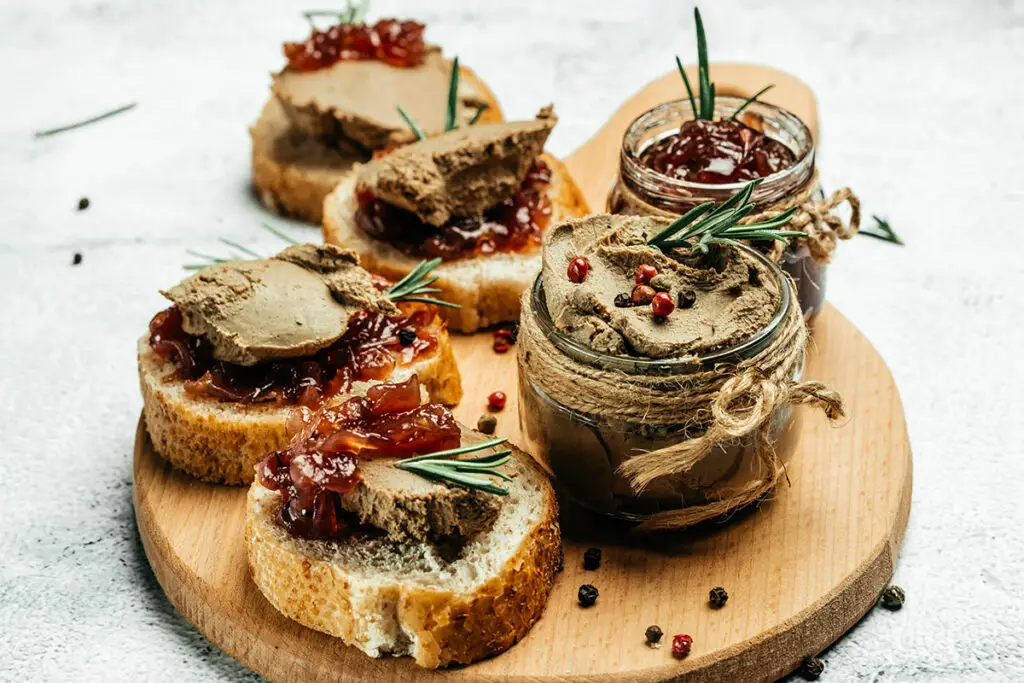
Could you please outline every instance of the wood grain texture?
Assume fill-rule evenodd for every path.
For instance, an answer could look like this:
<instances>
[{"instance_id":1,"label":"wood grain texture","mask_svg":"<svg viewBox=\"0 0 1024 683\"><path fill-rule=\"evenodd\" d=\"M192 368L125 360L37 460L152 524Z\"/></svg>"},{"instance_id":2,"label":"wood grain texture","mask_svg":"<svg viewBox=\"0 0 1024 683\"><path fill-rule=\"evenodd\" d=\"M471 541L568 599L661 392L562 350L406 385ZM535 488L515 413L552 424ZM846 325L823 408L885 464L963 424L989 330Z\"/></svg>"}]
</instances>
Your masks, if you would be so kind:
<instances>
[{"instance_id":1,"label":"wood grain texture","mask_svg":"<svg viewBox=\"0 0 1024 683\"><path fill-rule=\"evenodd\" d=\"M730 524L675 539L670 547L653 548L622 541L626 530L566 511L565 571L559 576L545 615L523 642L499 657L444 674L454 679L529 681L562 680L650 681L683 680L774 680L838 638L869 610L891 575L910 509L911 460L900 399L887 368L865 338L833 308L826 307L819 320L807 374L839 388L852 408L849 423L831 429L819 414L807 412L797 421L797 450L788 466L792 486L781 488L774 500ZM405 658L374 660L332 638L307 629L279 615L249 580L242 537L245 489L205 485L171 469L153 451L141 422L136 442L134 503L141 536L154 572L174 605L221 649L272 680L358 681L371 679L411 682L434 677ZM514 354L494 355L487 334L456 339L467 395L456 414L471 424L484 409L486 395L498 387L509 393L509 403L499 420L499 434L517 440ZM642 643L645 627L657 622L668 635L686 631L695 639L692 655L681 663L672 659L666 646L654 651ZM596 608L579 609L574 594L581 583L593 583L602 592ZM605 560L596 573L582 570L582 553L590 544L603 547ZM731 596L724 610L707 608L707 591L720 584Z\"/></svg>"},{"instance_id":2,"label":"wood grain texture","mask_svg":"<svg viewBox=\"0 0 1024 683\"><path fill-rule=\"evenodd\" d=\"M278 614L249 580L242 536L245 490L202 484L174 471L154 453L141 421L136 438L133 497L140 534L154 573L173 604L217 646L271 680L351 681L384 680L409 683L442 677L461 680L522 681L662 681L775 680L836 640L870 609L891 576L910 511L911 459L902 406L890 373L868 341L835 309L827 305L818 318L805 375L834 385L847 399L851 418L841 428L831 428L819 414L801 408L787 438L794 451L787 465L791 485L782 487L770 501L724 525L707 527L646 545L630 535L629 529L565 508L565 570L559 577L544 616L523 641L501 656L467 667L439 673L418 669L409 658L374 660L332 638L302 627ZM509 403L499 418L498 434L518 441L515 353L494 354L489 333L454 338L466 395L456 414L464 423L475 424L492 390L506 391ZM617 112L606 127L567 160L593 206L601 206L615 170L621 131L648 106L677 96L670 75L651 84ZM667 634L688 633L695 639L691 656L682 662L672 659L668 646L655 650L644 645L643 630L656 622ZM752 66L716 65L714 79L743 93L744 84L785 81L778 72L751 73ZM792 78L794 102L779 101L816 126L812 95ZM585 610L576 605L576 591L581 583L593 583L602 592L596 607ZM604 563L596 573L582 570L582 554L591 544L604 548ZM706 592L719 584L731 594L724 610L710 610ZM727 81L723 70L736 69Z\"/></svg>"}]
</instances>

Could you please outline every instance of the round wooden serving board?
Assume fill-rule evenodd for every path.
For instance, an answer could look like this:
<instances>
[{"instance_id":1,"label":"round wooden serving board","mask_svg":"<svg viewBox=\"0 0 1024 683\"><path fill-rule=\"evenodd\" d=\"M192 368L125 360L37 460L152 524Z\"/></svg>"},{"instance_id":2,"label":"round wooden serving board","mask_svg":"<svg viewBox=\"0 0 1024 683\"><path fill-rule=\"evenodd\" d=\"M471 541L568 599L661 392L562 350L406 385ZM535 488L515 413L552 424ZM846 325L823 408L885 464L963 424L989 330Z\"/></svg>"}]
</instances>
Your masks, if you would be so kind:
<instances>
[{"instance_id":1,"label":"round wooden serving board","mask_svg":"<svg viewBox=\"0 0 1024 683\"><path fill-rule=\"evenodd\" d=\"M843 427L830 428L822 416L800 408L792 435L796 449L787 466L791 485L781 487L772 500L726 524L702 529L646 546L627 529L564 508L565 562L544 615L524 640L500 656L466 667L437 672L420 669L408 658L372 659L335 639L284 618L264 599L249 578L243 541L244 489L203 484L173 470L155 454L141 421L137 433L134 466L134 502L140 535L156 577L177 609L216 645L258 673L277 681L416 681L438 679L513 681L664 681L773 680L793 670L804 657L819 652L840 637L870 609L891 576L910 510L911 456L898 391L882 359L855 327L830 305L818 317L806 374L839 389L849 405L850 419ZM454 338L466 396L455 413L464 423L475 424L491 391L505 390L510 402L499 417L498 434L518 441L515 353L494 354L489 333ZM681 96L682 87L671 73L641 91L587 144L566 160L595 210L600 210L616 167L618 144L626 124L651 105ZM774 101L790 108L816 128L813 96L793 77L761 67L715 65L713 76L720 85L748 95L762 83L777 82ZM674 633L688 633L695 639L691 655L681 662L672 658L668 645L656 650L644 645L644 630L659 623L669 641ZM581 583L593 583L601 592L596 607L579 608L576 593ZM582 552L590 545L602 546L605 559L597 572L582 569ZM721 585L731 597L723 610L707 607L708 589Z\"/></svg>"}]
</instances>

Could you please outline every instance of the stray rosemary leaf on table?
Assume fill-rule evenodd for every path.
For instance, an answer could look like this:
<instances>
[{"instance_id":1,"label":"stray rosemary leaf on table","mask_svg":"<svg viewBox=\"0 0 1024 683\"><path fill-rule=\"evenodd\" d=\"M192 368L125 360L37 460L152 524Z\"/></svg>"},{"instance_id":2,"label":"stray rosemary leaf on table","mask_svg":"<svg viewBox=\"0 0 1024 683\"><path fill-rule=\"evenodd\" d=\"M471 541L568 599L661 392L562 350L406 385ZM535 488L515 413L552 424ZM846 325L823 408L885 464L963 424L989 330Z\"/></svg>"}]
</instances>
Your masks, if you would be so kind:
<instances>
[{"instance_id":1,"label":"stray rosemary leaf on table","mask_svg":"<svg viewBox=\"0 0 1024 683\"><path fill-rule=\"evenodd\" d=\"M133 102L103 113L77 122L54 128L35 132L34 136L37 138L46 137L54 135L89 125L117 115L130 110L137 105Z\"/></svg>"},{"instance_id":2,"label":"stray rosemary leaf on table","mask_svg":"<svg viewBox=\"0 0 1024 683\"><path fill-rule=\"evenodd\" d=\"M508 491L486 477L492 477L506 481L511 481L510 477L496 469L509 461L513 452L509 449L501 450L491 454L471 459L458 459L454 457L460 455L498 446L506 443L507 439L502 438L452 449L405 459L397 461L394 466L400 469L412 472L428 478L453 484L472 490L478 490L497 495L507 495Z\"/></svg>"},{"instance_id":3,"label":"stray rosemary leaf on table","mask_svg":"<svg viewBox=\"0 0 1024 683\"><path fill-rule=\"evenodd\" d=\"M886 218L873 215L872 218L876 223L871 227L875 229L862 228L858 234L870 237L902 246L906 246L904 242L894 231Z\"/></svg>"}]
</instances>

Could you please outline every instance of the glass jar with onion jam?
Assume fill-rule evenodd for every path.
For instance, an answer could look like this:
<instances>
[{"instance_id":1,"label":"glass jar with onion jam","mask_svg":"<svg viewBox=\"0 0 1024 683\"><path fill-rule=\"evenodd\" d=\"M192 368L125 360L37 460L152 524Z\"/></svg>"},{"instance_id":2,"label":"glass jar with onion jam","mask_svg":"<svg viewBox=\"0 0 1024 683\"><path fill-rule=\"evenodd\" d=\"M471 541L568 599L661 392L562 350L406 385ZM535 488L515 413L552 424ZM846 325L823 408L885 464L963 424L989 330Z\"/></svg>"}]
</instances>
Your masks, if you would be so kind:
<instances>
[{"instance_id":1,"label":"glass jar with onion jam","mask_svg":"<svg viewBox=\"0 0 1024 683\"><path fill-rule=\"evenodd\" d=\"M662 104L649 110L634 120L625 133L621 149L619 173L608 199L608 211L617 214L675 217L702 203L710 201L720 204L736 193L751 179L764 178L752 193L751 201L759 211L794 197L816 182L814 141L810 130L797 116L780 107L756 101L749 104L725 130L710 130L694 118L694 105L687 99ZM806 246L791 244L782 253L780 265L796 281L800 306L806 318L811 319L820 309L825 299L825 264L816 263ZM718 96L715 100L715 122L729 119L747 100L738 97ZM822 199L823 195L820 186L813 189L813 198ZM771 244L756 244L764 251L770 251Z\"/></svg>"},{"instance_id":2,"label":"glass jar with onion jam","mask_svg":"<svg viewBox=\"0 0 1024 683\"><path fill-rule=\"evenodd\" d=\"M611 518L640 523L654 514L705 504L715 500L713 492L722 487L739 487L763 475L758 464L753 436L739 439L716 448L687 474L661 476L638 494L617 468L632 456L664 448L701 435L704 425L690 423L670 424L619 417L598 416L578 406L552 399L539 385L526 363L519 361L519 420L524 448L535 457L554 475L559 492L584 508ZM609 355L589 347L558 330L549 313L541 277L536 280L529 295L531 320L557 350L577 362L600 370L633 375L664 376L676 381L679 376L704 371L724 363L736 363L756 356L782 334L792 306L796 305L781 269L762 254L749 248L743 251L759 262L777 285L781 296L775 312L765 325L737 344L699 357L653 359L637 356ZM791 404L775 408L770 425L775 451L783 462L788 459L798 438ZM804 359L802 355L792 375L793 382L802 379Z\"/></svg>"}]
</instances>

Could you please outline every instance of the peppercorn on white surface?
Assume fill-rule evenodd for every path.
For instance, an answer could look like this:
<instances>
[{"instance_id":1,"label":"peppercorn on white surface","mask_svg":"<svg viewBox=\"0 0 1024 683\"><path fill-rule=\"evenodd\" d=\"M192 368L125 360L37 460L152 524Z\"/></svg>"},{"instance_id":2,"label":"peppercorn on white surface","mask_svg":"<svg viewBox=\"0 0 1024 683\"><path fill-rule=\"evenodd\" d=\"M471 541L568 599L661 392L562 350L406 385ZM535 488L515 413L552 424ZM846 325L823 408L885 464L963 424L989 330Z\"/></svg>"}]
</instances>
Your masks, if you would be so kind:
<instances>
[{"instance_id":1,"label":"peppercorn on white surface","mask_svg":"<svg viewBox=\"0 0 1024 683\"><path fill-rule=\"evenodd\" d=\"M0 89L8 104L0 121L0 320L0 478L0 636L4 643L0 680L79 680L243 681L257 678L211 645L172 608L152 576L138 538L130 502L133 434L140 410L133 344L153 314L166 304L156 291L181 279L186 248L216 252L218 235L266 252L280 245L258 223L288 224L267 214L250 195L248 129L268 95L269 72L281 67L281 41L305 37L304 1L145 3L126 0L8 0L0 11ZM828 296L873 342L891 367L904 401L915 458L913 509L895 580L906 589L907 605L895 614L878 608L824 656L827 681L1024 681L1024 450L1020 436L1024 374L1024 264L1019 246L1024 202L1024 142L1018 118L1024 107L1024 3L951 0L923 3L729 0L701 3L713 60L768 63L798 75L817 93L822 134L821 167L826 188L848 184L861 196L866 214L884 214L909 245L902 249L863 237L841 245L828 277ZM540 105L555 101L560 120L547 148L561 158L587 139L631 93L671 67L675 53L689 63L695 56L691 2L494 0L475 3L374 0L369 16L410 15L427 22L428 37L472 67L498 95L509 119L531 116ZM35 140L32 132L79 120L129 102L139 106L114 118L57 136ZM290 234L316 240L318 231L295 225Z\"/></svg>"}]
</instances>

